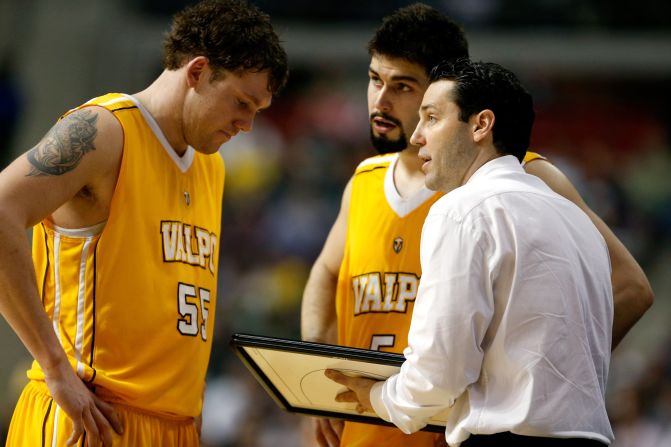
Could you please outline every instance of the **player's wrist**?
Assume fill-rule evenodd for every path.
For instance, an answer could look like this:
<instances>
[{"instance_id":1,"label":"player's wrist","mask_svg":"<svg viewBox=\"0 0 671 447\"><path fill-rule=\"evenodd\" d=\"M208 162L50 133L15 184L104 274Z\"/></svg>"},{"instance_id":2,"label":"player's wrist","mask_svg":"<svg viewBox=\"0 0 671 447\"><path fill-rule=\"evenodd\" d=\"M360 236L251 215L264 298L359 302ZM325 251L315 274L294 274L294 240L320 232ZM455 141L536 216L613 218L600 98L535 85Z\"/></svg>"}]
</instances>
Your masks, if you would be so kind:
<instances>
[{"instance_id":1,"label":"player's wrist","mask_svg":"<svg viewBox=\"0 0 671 447\"><path fill-rule=\"evenodd\" d=\"M44 359L38 361L47 381L52 380L57 380L62 378L67 374L72 373L72 369L65 353L61 351L61 353L48 356Z\"/></svg>"}]
</instances>

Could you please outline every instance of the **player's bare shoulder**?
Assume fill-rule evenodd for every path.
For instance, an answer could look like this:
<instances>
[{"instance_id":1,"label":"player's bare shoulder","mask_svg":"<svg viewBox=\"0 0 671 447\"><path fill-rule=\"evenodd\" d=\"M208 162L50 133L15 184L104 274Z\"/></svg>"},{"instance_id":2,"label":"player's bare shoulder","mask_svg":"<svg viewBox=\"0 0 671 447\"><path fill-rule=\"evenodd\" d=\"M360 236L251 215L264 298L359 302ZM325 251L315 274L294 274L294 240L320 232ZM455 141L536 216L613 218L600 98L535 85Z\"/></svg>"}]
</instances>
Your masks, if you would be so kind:
<instances>
[{"instance_id":1,"label":"player's bare shoulder","mask_svg":"<svg viewBox=\"0 0 671 447\"><path fill-rule=\"evenodd\" d=\"M66 227L90 225L106 219L121 163L124 136L122 126L109 110L98 106L86 106L73 111L62 118L51 128L38 144L26 153L28 168L27 177L39 177L58 186L63 192L62 202L52 215L53 221Z\"/></svg>"},{"instance_id":2,"label":"player's bare shoulder","mask_svg":"<svg viewBox=\"0 0 671 447\"><path fill-rule=\"evenodd\" d=\"M46 134L42 141L27 153L27 158L31 166L28 176L59 176L71 171L77 167L86 153L95 150L94 141L98 132L97 128L98 114L91 110L87 109L75 112L65 117Z\"/></svg>"},{"instance_id":3,"label":"player's bare shoulder","mask_svg":"<svg viewBox=\"0 0 671 447\"><path fill-rule=\"evenodd\" d=\"M123 132L121 126L111 113L104 108L92 106L76 110L64 117L55 124L37 145L25 154L30 165L28 176L58 176L66 174L78 168L85 157L97 159L104 164L108 161L113 163L114 159L120 159L122 147Z\"/></svg>"}]
</instances>

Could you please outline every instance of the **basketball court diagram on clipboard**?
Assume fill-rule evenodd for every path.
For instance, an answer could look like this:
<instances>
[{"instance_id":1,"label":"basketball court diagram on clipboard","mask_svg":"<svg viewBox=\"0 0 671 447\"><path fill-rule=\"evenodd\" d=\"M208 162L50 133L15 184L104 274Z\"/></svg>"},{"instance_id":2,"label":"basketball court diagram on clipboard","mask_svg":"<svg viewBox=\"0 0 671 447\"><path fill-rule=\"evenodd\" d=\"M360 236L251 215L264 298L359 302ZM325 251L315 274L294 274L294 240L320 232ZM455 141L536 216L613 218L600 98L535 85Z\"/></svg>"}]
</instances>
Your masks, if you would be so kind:
<instances>
[{"instance_id":1,"label":"basketball court diagram on clipboard","mask_svg":"<svg viewBox=\"0 0 671 447\"><path fill-rule=\"evenodd\" d=\"M271 396L285 410L319 416L336 417L361 422L386 425L391 425L371 412L357 413L355 403L336 402L335 398L337 394L346 391L345 387L330 380L324 375L325 369L333 369L354 377L364 377L376 380L383 380L397 373L404 360L403 355L323 344L242 334L234 334L231 344L242 361ZM444 419L432 419L426 429L430 431L443 431L445 423Z\"/></svg>"}]
</instances>

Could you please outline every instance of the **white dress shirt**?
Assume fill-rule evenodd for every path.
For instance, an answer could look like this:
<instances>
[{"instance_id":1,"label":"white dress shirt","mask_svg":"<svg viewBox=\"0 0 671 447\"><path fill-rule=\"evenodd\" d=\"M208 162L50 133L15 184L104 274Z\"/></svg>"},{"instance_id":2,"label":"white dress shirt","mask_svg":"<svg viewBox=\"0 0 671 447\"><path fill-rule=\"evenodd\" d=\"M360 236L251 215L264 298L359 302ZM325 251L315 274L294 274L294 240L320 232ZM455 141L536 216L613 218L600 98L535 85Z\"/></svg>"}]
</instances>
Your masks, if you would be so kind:
<instances>
[{"instance_id":1,"label":"white dress shirt","mask_svg":"<svg viewBox=\"0 0 671 447\"><path fill-rule=\"evenodd\" d=\"M605 242L586 214L568 200L553 192L537 177L527 174L513 156L503 156L485 164L462 186L443 196L430 210L422 230L421 249L422 276L414 310L404 362L399 374L373 386L370 397L376 412L408 434L422 428L430 417L450 408L445 435L449 444L456 447L472 434L490 434L509 431L520 435L591 438L608 444L614 439L605 407L605 393L610 358L613 311L610 263Z\"/></svg>"}]
</instances>

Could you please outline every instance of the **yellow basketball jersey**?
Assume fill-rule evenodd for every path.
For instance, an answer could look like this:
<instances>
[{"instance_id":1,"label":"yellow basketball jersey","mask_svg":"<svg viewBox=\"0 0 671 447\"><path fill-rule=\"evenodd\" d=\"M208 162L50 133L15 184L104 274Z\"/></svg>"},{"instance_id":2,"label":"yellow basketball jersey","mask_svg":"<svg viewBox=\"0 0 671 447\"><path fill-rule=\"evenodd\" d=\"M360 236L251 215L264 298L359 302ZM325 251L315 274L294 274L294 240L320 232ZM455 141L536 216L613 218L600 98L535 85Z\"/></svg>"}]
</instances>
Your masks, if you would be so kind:
<instances>
[{"instance_id":1,"label":"yellow basketball jersey","mask_svg":"<svg viewBox=\"0 0 671 447\"><path fill-rule=\"evenodd\" d=\"M414 303L421 275L419 250L422 226L430 208L443 194L425 189L407 200L399 196L393 183L393 170L399 154L389 154L366 159L357 167L352 182L346 242L343 261L340 268L336 296L336 308L338 323L338 343L345 346L401 353L406 346ZM399 447L411 445L415 447L432 446L434 434L423 432L405 436L398 428L346 422L340 446L374 446ZM524 159L525 163L542 156L529 151Z\"/></svg>"},{"instance_id":2,"label":"yellow basketball jersey","mask_svg":"<svg viewBox=\"0 0 671 447\"><path fill-rule=\"evenodd\" d=\"M201 410L205 376L211 350L217 289L218 247L224 179L224 165L220 155L204 155L189 147L182 157L177 156L151 115L131 95L109 94L90 101L80 107L98 105L111 111L121 124L124 134L122 162L107 221L95 227L72 230L59 228L47 219L36 226L33 235L33 255L39 289L46 312L51 318L57 335L78 375L95 388L98 395L162 415L197 416ZM43 380L44 375L35 361L28 375L31 379Z\"/></svg>"}]
</instances>

